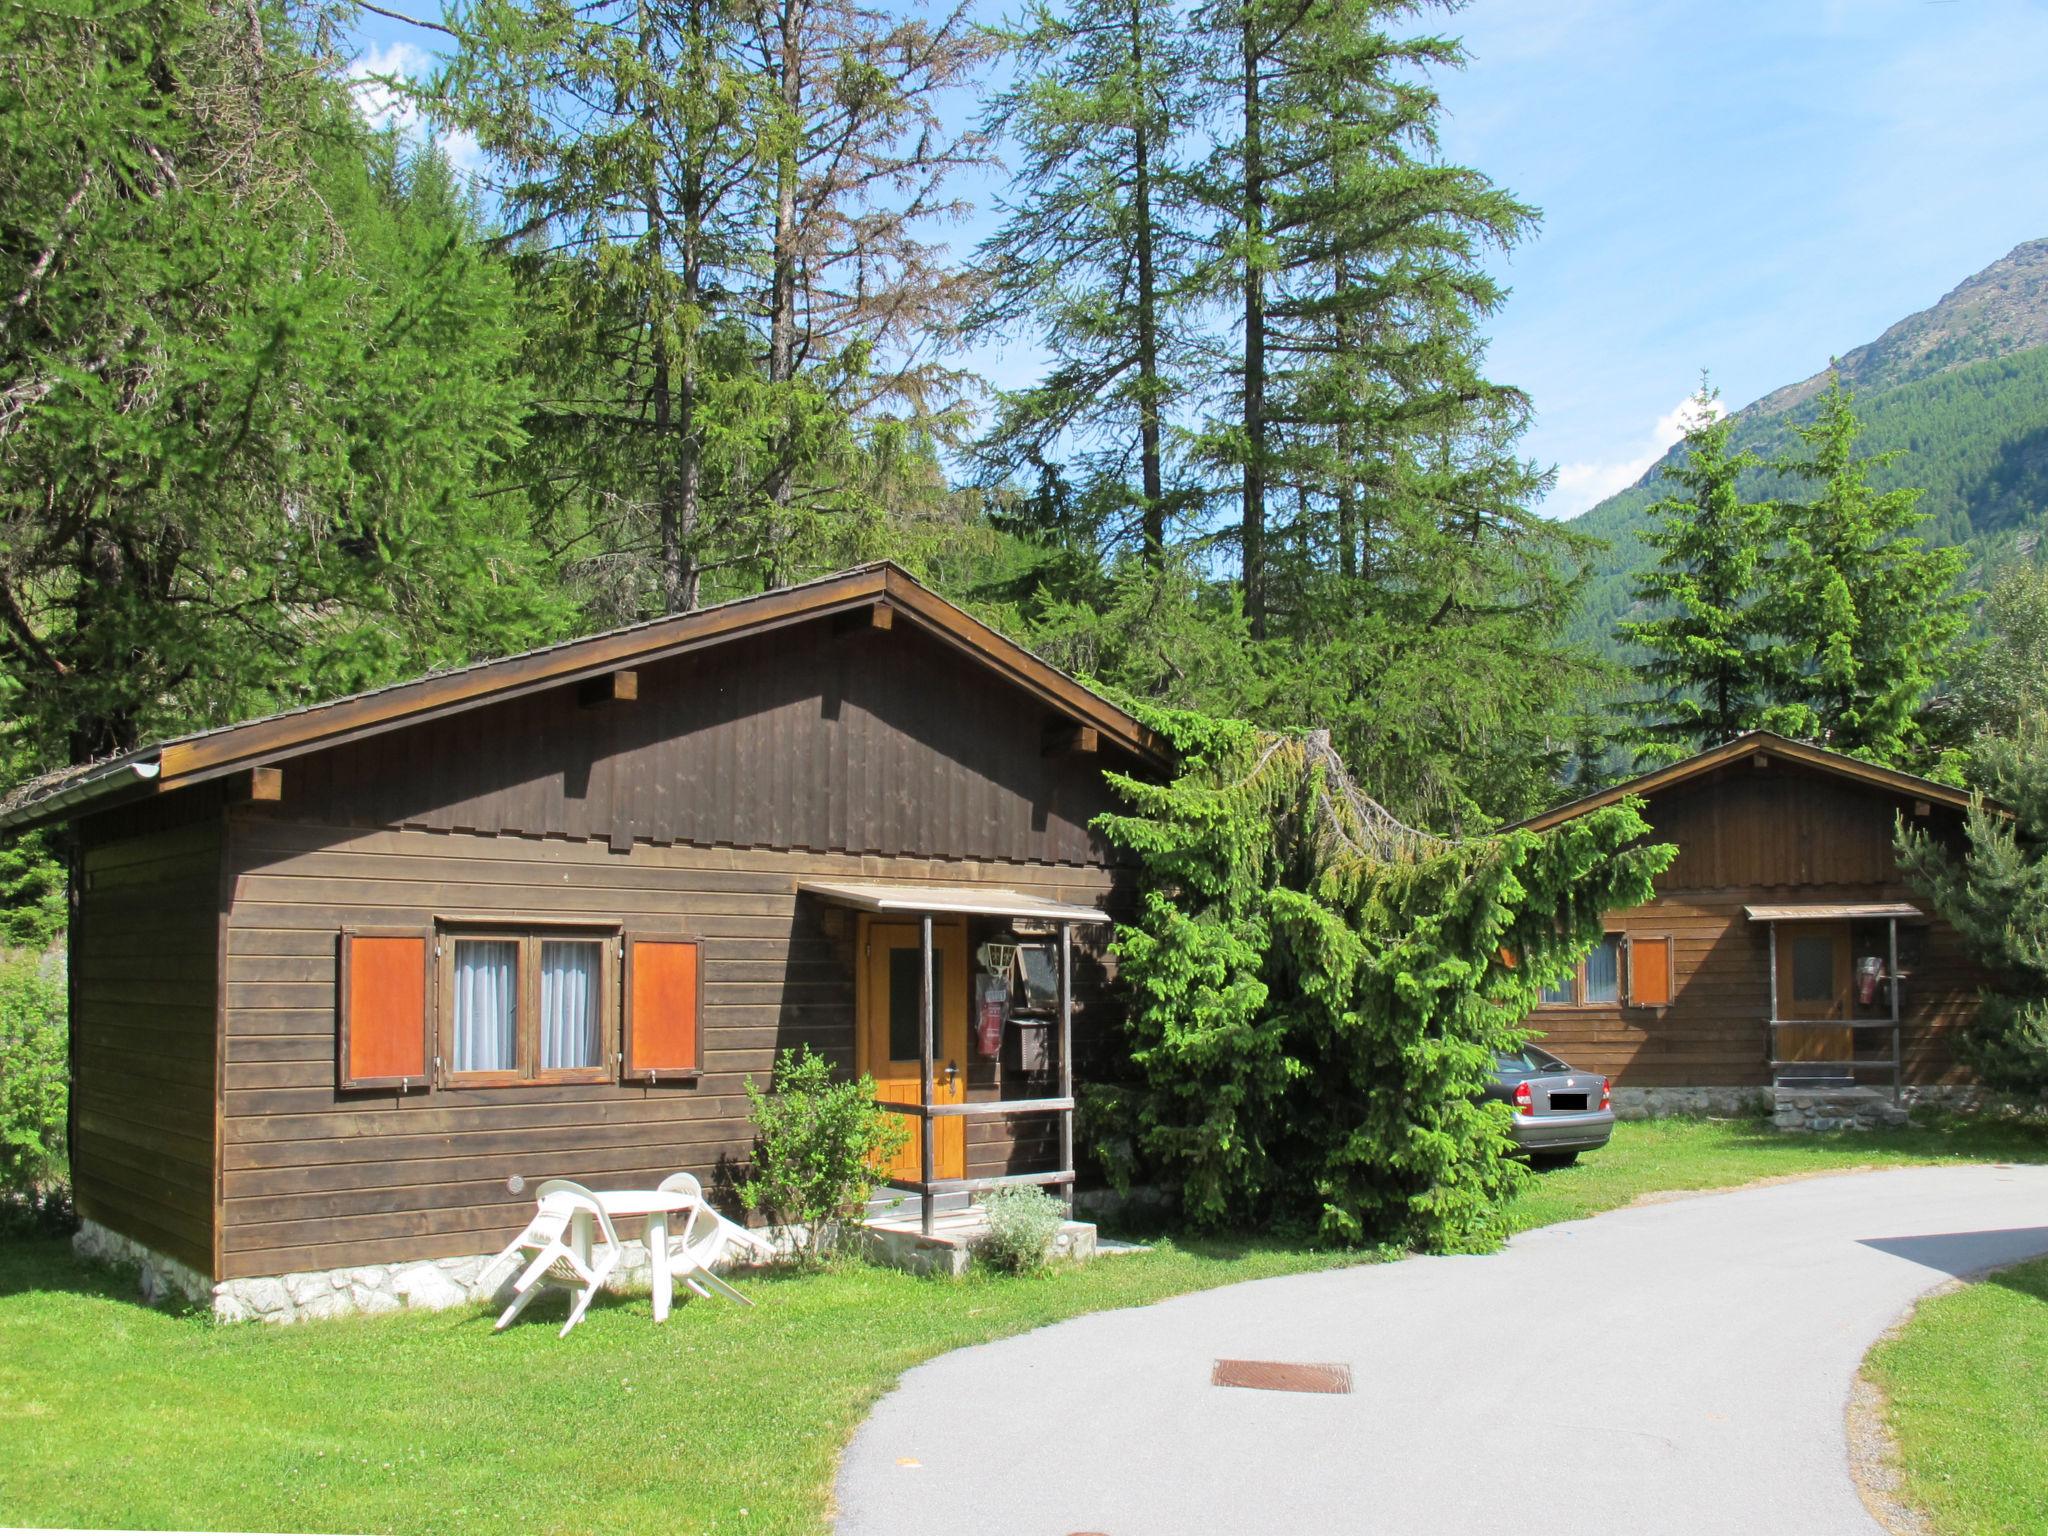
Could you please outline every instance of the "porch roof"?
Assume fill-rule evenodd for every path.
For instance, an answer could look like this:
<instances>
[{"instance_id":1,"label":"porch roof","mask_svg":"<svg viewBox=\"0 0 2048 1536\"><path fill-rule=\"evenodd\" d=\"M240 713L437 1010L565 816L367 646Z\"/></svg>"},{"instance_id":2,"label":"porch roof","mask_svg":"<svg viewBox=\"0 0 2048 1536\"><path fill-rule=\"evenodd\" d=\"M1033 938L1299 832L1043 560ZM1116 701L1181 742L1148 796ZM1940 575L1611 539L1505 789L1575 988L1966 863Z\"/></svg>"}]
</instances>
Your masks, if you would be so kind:
<instances>
[{"instance_id":1,"label":"porch roof","mask_svg":"<svg viewBox=\"0 0 2048 1536\"><path fill-rule=\"evenodd\" d=\"M900 882L853 882L807 879L798 881L798 890L829 902L867 912L918 915L927 913L1038 919L1055 922L1102 924L1112 921L1106 913L1090 907L1064 903L1003 888Z\"/></svg>"},{"instance_id":2,"label":"porch roof","mask_svg":"<svg viewBox=\"0 0 2048 1536\"><path fill-rule=\"evenodd\" d=\"M1780 905L1750 905L1744 909L1751 921L1817 921L1874 918L1923 919L1927 915L1910 903L1898 902L1872 903L1819 903Z\"/></svg>"}]
</instances>

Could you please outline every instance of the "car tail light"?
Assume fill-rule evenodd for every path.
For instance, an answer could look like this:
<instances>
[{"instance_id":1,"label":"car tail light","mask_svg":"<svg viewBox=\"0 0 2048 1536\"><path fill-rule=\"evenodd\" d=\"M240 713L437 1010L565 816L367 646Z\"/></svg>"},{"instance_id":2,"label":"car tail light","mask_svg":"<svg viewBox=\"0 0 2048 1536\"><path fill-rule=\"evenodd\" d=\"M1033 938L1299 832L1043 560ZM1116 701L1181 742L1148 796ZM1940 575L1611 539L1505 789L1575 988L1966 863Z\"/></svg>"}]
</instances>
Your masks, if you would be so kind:
<instances>
[{"instance_id":1,"label":"car tail light","mask_svg":"<svg viewBox=\"0 0 2048 1536\"><path fill-rule=\"evenodd\" d=\"M1612 1106L1611 1093L1611 1079L1603 1078L1602 1083L1602 1092L1599 1108L1604 1111L1610 1110Z\"/></svg>"},{"instance_id":2,"label":"car tail light","mask_svg":"<svg viewBox=\"0 0 2048 1536\"><path fill-rule=\"evenodd\" d=\"M1533 1116L1533 1092L1530 1084L1525 1081L1518 1084L1514 1091L1513 1098L1517 1114L1521 1116Z\"/></svg>"}]
</instances>

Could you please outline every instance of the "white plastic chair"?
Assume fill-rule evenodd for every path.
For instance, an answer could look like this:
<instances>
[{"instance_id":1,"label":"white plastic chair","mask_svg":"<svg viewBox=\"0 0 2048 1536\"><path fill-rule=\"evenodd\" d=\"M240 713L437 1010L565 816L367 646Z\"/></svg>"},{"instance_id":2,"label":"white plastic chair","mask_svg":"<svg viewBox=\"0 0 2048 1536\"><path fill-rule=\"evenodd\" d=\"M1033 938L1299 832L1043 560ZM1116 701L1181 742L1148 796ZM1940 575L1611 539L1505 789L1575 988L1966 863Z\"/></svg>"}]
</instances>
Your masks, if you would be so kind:
<instances>
[{"instance_id":1,"label":"white plastic chair","mask_svg":"<svg viewBox=\"0 0 2048 1536\"><path fill-rule=\"evenodd\" d=\"M704 1198L699 1179L687 1172L678 1172L663 1179L657 1187L664 1192L688 1194L694 1202L679 1232L670 1233L671 1270L673 1278L690 1287L698 1295L707 1297L713 1291L750 1307L753 1302L713 1272L712 1266L735 1238L772 1255L772 1246L744 1227L725 1218Z\"/></svg>"},{"instance_id":2,"label":"white plastic chair","mask_svg":"<svg viewBox=\"0 0 2048 1536\"><path fill-rule=\"evenodd\" d=\"M501 1262L528 1252L534 1254L514 1283L515 1297L497 1321L494 1332L507 1328L543 1288L551 1284L576 1292L570 1314L559 1336L564 1337L581 1321L587 1309L619 1263L622 1250L610 1217L589 1190L573 1181L558 1179L544 1182L537 1192L537 1210L526 1229L485 1268L487 1274ZM581 1254L575 1228L579 1217L587 1218L598 1239L589 1258Z\"/></svg>"}]
</instances>

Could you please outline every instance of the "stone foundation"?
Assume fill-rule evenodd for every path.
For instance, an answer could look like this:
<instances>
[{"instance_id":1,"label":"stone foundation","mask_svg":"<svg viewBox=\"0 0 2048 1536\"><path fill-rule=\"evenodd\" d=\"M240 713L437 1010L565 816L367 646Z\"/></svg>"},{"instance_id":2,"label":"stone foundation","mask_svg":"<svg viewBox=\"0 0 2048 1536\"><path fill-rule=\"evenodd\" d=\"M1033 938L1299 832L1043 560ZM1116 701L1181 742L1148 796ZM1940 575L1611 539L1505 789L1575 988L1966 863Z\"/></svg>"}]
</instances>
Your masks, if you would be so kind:
<instances>
[{"instance_id":1,"label":"stone foundation","mask_svg":"<svg viewBox=\"0 0 2048 1536\"><path fill-rule=\"evenodd\" d=\"M1780 1087L1774 1092L1773 1126L1782 1132L1803 1133L1843 1130L1869 1130L1901 1127L1909 1122L1909 1108L1904 1102L1894 1104L1890 1088L1807 1086Z\"/></svg>"},{"instance_id":2,"label":"stone foundation","mask_svg":"<svg viewBox=\"0 0 2048 1536\"><path fill-rule=\"evenodd\" d=\"M1647 1087L1614 1086L1611 1091L1613 1109L1619 1120L1636 1120L1674 1116L1708 1116L1724 1118L1749 1118L1772 1111L1771 1091L1766 1088L1725 1086Z\"/></svg>"},{"instance_id":3,"label":"stone foundation","mask_svg":"<svg viewBox=\"0 0 2048 1536\"><path fill-rule=\"evenodd\" d=\"M186 1265L91 1220L82 1220L72 1240L74 1254L81 1260L136 1270L140 1294L151 1306L177 1300L203 1306L211 1304L213 1287L205 1277Z\"/></svg>"},{"instance_id":4,"label":"stone foundation","mask_svg":"<svg viewBox=\"0 0 2048 1536\"><path fill-rule=\"evenodd\" d=\"M175 1297L210 1309L220 1322L288 1323L351 1315L371 1315L407 1309L436 1310L483 1304L506 1305L517 1265L499 1265L484 1284L485 1271L496 1255L475 1255L210 1282L191 1268L88 1219L73 1239L75 1253L82 1259L136 1269L141 1297L153 1305ZM629 1239L607 1289L624 1291L649 1285L650 1268L645 1244ZM730 1258L715 1267L731 1268Z\"/></svg>"}]
</instances>

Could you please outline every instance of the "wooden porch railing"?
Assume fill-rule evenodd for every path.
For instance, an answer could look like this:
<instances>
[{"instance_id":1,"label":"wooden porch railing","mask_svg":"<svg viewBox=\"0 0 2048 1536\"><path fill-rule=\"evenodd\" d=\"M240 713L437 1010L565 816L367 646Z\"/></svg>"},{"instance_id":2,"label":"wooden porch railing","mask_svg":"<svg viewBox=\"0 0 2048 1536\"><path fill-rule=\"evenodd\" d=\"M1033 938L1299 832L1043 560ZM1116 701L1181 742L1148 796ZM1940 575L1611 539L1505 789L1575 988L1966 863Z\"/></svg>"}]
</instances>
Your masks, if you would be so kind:
<instances>
[{"instance_id":1,"label":"wooden porch railing","mask_svg":"<svg viewBox=\"0 0 2048 1536\"><path fill-rule=\"evenodd\" d=\"M984 1191L1007 1185L1063 1186L1063 1202L1068 1216L1072 1216L1075 1179L1073 1137L1074 1096L1071 1063L1072 922L1058 922L1057 1017L1058 1094L1052 1097L945 1104L933 1103L936 1047L935 1002L932 985L934 953L933 917L929 913L920 918L920 1103L876 1100L878 1109L917 1117L920 1124L920 1178L915 1181L892 1180L891 1185L920 1194L920 1230L928 1237L933 1231L935 1198L943 1194ZM947 1179L935 1178L933 1121L943 1118L985 1118L1017 1114L1053 1114L1059 1117L1059 1168L1048 1172Z\"/></svg>"}]
</instances>

